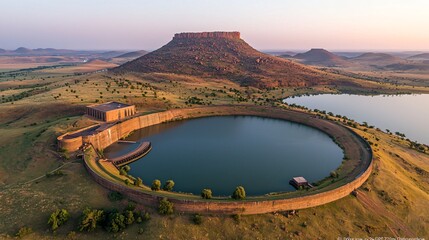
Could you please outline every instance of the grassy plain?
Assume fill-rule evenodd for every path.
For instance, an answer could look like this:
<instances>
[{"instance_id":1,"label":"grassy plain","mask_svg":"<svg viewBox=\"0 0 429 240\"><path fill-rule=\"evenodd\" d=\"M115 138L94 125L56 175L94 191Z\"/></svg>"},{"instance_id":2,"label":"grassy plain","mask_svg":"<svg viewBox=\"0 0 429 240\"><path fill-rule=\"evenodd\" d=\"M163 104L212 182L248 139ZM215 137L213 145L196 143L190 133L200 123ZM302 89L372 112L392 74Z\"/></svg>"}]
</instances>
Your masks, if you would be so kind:
<instances>
[{"instance_id":1,"label":"grassy plain","mask_svg":"<svg viewBox=\"0 0 429 240\"><path fill-rule=\"evenodd\" d=\"M245 239L330 239L340 237L390 236L429 237L429 155L409 148L406 141L383 132L359 126L357 132L373 142L375 162L374 173L359 191L358 197L351 196L323 206L302 210L293 215L278 213L248 216L242 216L238 222L230 216L203 216L203 222L200 226L192 223L190 215L175 214L167 217L158 215L155 209L145 209L151 213L151 220L142 224L135 224L119 234L111 234L99 229L92 233L77 232L77 224L80 213L86 206L110 209L114 208L123 209L128 203L127 199L114 203L107 198L108 192L89 177L80 160L57 152L55 142L56 136L71 130L91 125L91 121L81 116L83 105L114 100L136 104L139 112L161 110L198 104L251 104L264 105L281 104L279 100L292 95L329 92L333 93L344 92L369 94L382 93L428 92L429 88L392 85L387 83L364 82L360 86L326 86L261 90L250 87L242 87L229 81L168 74L150 74L117 76L101 73L75 75L60 71L53 73L38 70L18 72L16 76L0 75L0 85L2 101L0 105L0 210L0 238L11 238L23 226L30 227L35 231L24 239L80 239L84 238L93 239ZM66 208L71 213L72 219L55 233L48 231L47 221L50 214L57 208ZM46 173L62 166L63 176L43 177ZM19 99L18 94L33 90ZM143 234L139 235L139 228L143 229Z\"/></svg>"}]
</instances>

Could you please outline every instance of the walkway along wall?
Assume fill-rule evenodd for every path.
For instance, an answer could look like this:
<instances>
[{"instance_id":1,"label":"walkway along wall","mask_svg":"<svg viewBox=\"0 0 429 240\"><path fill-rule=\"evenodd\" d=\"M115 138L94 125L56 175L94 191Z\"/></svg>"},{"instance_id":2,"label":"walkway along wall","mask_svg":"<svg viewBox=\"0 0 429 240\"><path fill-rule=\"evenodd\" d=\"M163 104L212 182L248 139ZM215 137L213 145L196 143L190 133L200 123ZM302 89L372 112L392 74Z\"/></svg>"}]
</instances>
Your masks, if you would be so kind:
<instances>
[{"instance_id":1,"label":"walkway along wall","mask_svg":"<svg viewBox=\"0 0 429 240\"><path fill-rule=\"evenodd\" d=\"M339 141L345 139L343 147L346 154L350 154L359 157L360 165L350 174L350 178L348 183L331 190L321 191L312 195L286 199L264 200L249 200L240 201L224 200L186 200L170 197L169 200L174 203L175 210L179 212L195 212L211 214L258 214L270 212L301 209L322 205L339 199L348 195L354 190L358 188L367 180L371 173L372 169L372 152L367 142L366 142L356 134L351 134L348 129L337 124L329 121L320 120L309 114L301 112L255 107L248 108L244 107L215 107L211 108L202 108L174 110L137 117L115 125L110 128L91 136L84 137L84 142L89 141L97 148L105 148L122 137L137 129L157 124L168 121L213 115L254 115L278 118L301 123L321 130L329 134L334 137ZM102 177L89 166L85 165L89 172L98 183L110 190L121 192L129 198L137 202L148 206L157 207L159 203L160 197L133 187L128 187L118 182L111 181ZM336 129L340 133L335 133Z\"/></svg>"},{"instance_id":2,"label":"walkway along wall","mask_svg":"<svg viewBox=\"0 0 429 240\"><path fill-rule=\"evenodd\" d=\"M280 211L303 209L323 205L335 201L349 195L353 191L361 186L367 180L371 173L372 169L372 161L367 169L359 176L351 182L338 188L317 194L287 199L251 201L247 200L243 201L213 200L187 200L175 199L170 197L169 201L173 202L175 211L178 212L197 213L210 214L259 214ZM118 183L107 180L94 171L89 165L85 164L88 171L97 183L110 190L120 192L132 200L145 206L158 207L159 201L162 197L153 195Z\"/></svg>"}]
</instances>

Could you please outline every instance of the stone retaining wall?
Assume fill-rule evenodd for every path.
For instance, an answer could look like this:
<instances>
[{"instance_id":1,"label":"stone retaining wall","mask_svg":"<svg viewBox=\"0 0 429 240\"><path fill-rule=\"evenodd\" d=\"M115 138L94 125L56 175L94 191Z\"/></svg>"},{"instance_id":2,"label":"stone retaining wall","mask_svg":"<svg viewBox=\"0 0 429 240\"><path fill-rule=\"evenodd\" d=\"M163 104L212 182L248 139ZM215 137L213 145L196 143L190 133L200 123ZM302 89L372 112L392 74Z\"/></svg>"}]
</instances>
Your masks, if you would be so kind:
<instances>
[{"instance_id":1,"label":"stone retaining wall","mask_svg":"<svg viewBox=\"0 0 429 240\"><path fill-rule=\"evenodd\" d=\"M371 173L372 169L372 162L363 173L350 183L328 191L306 196L286 199L253 201L245 200L246 201L213 200L185 200L170 198L168 200L174 203L175 212L199 213L208 214L259 214L280 211L303 209L317 206L332 202L347 196L353 191L361 186L367 180ZM120 192L132 200L138 203L155 208L159 205L159 201L162 197L153 195L115 182L110 181L97 174L95 171L85 164L88 171L97 183L110 190Z\"/></svg>"},{"instance_id":2,"label":"stone retaining wall","mask_svg":"<svg viewBox=\"0 0 429 240\"><path fill-rule=\"evenodd\" d=\"M352 134L349 130L344 127L332 122L318 119L312 115L302 112L273 109L262 107L238 107L228 106L226 107L199 108L175 110L151 114L134 118L118 124L95 135L84 137L82 140L90 142L97 148L104 148L135 130L168 121L214 115L253 115L284 119L295 122L299 122L311 127L316 128L334 137L339 141L345 140L344 149L345 153L356 157L360 164L350 175L350 179L348 183L331 190L323 191L306 196L285 199L265 200L249 200L240 201L224 200L186 200L178 198L170 197L169 200L174 203L175 210L179 212L188 212L192 213L196 212L210 214L258 214L279 211L302 209L322 205L339 199L348 195L354 190L358 188L367 180L371 173L372 169L372 152L368 143L361 138L356 134ZM121 192L129 198L137 202L147 206L157 207L159 203L160 197L133 187L128 187L120 183L108 180L99 175L92 169L88 166L86 166L89 172L98 183L110 190Z\"/></svg>"}]
</instances>

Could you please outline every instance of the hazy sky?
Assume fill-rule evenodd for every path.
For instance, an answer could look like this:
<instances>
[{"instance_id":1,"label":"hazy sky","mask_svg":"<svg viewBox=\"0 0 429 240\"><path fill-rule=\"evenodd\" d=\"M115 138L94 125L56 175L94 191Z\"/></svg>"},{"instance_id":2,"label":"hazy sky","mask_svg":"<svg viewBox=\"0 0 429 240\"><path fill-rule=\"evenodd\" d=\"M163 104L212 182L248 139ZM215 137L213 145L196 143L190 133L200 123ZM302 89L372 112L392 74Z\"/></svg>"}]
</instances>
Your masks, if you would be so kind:
<instances>
[{"instance_id":1,"label":"hazy sky","mask_svg":"<svg viewBox=\"0 0 429 240\"><path fill-rule=\"evenodd\" d=\"M153 50L170 41L174 33L192 31L240 31L244 39L257 49L304 49L320 47L332 50L429 50L429 0L423 0L259 0L85 0L0 0L0 48L11 49L23 46L31 48L46 47L77 49L140 49Z\"/></svg>"}]
</instances>

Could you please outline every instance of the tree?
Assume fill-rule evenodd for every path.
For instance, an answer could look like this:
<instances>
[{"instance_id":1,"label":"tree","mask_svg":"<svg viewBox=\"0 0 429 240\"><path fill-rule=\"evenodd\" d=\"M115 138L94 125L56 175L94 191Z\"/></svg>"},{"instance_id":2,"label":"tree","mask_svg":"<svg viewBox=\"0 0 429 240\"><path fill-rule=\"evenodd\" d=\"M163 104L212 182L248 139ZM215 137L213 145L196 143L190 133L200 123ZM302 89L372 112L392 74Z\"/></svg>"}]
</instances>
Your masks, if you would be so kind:
<instances>
[{"instance_id":1,"label":"tree","mask_svg":"<svg viewBox=\"0 0 429 240\"><path fill-rule=\"evenodd\" d=\"M239 200L245 199L246 195L244 187L240 186L238 186L233 193L232 196L234 199Z\"/></svg>"},{"instance_id":2,"label":"tree","mask_svg":"<svg viewBox=\"0 0 429 240\"><path fill-rule=\"evenodd\" d=\"M121 168L124 169L124 171L128 173L131 169L132 168L128 165L126 165Z\"/></svg>"},{"instance_id":3,"label":"tree","mask_svg":"<svg viewBox=\"0 0 429 240\"><path fill-rule=\"evenodd\" d=\"M57 209L51 214L49 220L48 219L48 223L51 227L51 230L54 231L60 226L64 224L68 220L70 216L67 210L63 209Z\"/></svg>"},{"instance_id":4,"label":"tree","mask_svg":"<svg viewBox=\"0 0 429 240\"><path fill-rule=\"evenodd\" d=\"M126 176L127 174L127 173L122 167L119 171L120 175Z\"/></svg>"},{"instance_id":5,"label":"tree","mask_svg":"<svg viewBox=\"0 0 429 240\"><path fill-rule=\"evenodd\" d=\"M161 181L157 179L153 181L152 184L151 189L154 191L159 191L161 188Z\"/></svg>"},{"instance_id":6,"label":"tree","mask_svg":"<svg viewBox=\"0 0 429 240\"><path fill-rule=\"evenodd\" d=\"M108 216L105 227L108 232L111 232L116 233L126 228L125 220L125 216L122 214L118 212L114 211L115 212L111 212Z\"/></svg>"},{"instance_id":7,"label":"tree","mask_svg":"<svg viewBox=\"0 0 429 240\"><path fill-rule=\"evenodd\" d=\"M113 191L109 193L108 196L109 200L112 201L119 201L123 199L124 199L124 197L121 193L116 191Z\"/></svg>"},{"instance_id":8,"label":"tree","mask_svg":"<svg viewBox=\"0 0 429 240\"><path fill-rule=\"evenodd\" d=\"M128 165L126 165L124 166L119 169L120 175L124 175L124 176L128 175L128 173L131 169L132 168Z\"/></svg>"},{"instance_id":9,"label":"tree","mask_svg":"<svg viewBox=\"0 0 429 240\"><path fill-rule=\"evenodd\" d=\"M142 217L144 221L147 221L151 219L149 218L151 218L149 213L147 212L145 212Z\"/></svg>"},{"instance_id":10,"label":"tree","mask_svg":"<svg viewBox=\"0 0 429 240\"><path fill-rule=\"evenodd\" d=\"M211 199L212 197L212 193L211 189L203 189L201 193L201 197L205 199Z\"/></svg>"},{"instance_id":11,"label":"tree","mask_svg":"<svg viewBox=\"0 0 429 240\"><path fill-rule=\"evenodd\" d=\"M168 215L173 213L174 212L173 203L169 202L167 198L162 198L164 199L161 199L159 204L158 211L160 214L164 215Z\"/></svg>"},{"instance_id":12,"label":"tree","mask_svg":"<svg viewBox=\"0 0 429 240\"><path fill-rule=\"evenodd\" d=\"M104 215L104 214L103 210L94 209L86 208L83 212L81 218L79 226L79 231L88 231L88 232L92 231L96 229L98 223L103 219Z\"/></svg>"},{"instance_id":13,"label":"tree","mask_svg":"<svg viewBox=\"0 0 429 240\"><path fill-rule=\"evenodd\" d=\"M131 185L131 183L129 179L128 178L124 180L124 181L127 186L130 185Z\"/></svg>"},{"instance_id":14,"label":"tree","mask_svg":"<svg viewBox=\"0 0 429 240\"><path fill-rule=\"evenodd\" d=\"M192 220L196 225L200 225L202 222L202 216L199 214L194 214L192 218Z\"/></svg>"},{"instance_id":15,"label":"tree","mask_svg":"<svg viewBox=\"0 0 429 240\"><path fill-rule=\"evenodd\" d=\"M124 215L125 215L125 222L128 226L129 225L133 224L135 220L133 211L127 210Z\"/></svg>"},{"instance_id":16,"label":"tree","mask_svg":"<svg viewBox=\"0 0 429 240\"><path fill-rule=\"evenodd\" d=\"M163 188L165 191L172 191L173 188L175 184L173 180L167 180Z\"/></svg>"},{"instance_id":17,"label":"tree","mask_svg":"<svg viewBox=\"0 0 429 240\"><path fill-rule=\"evenodd\" d=\"M144 183L142 183L142 179L138 177L137 178L134 182L134 185L136 186L140 186Z\"/></svg>"}]
</instances>

